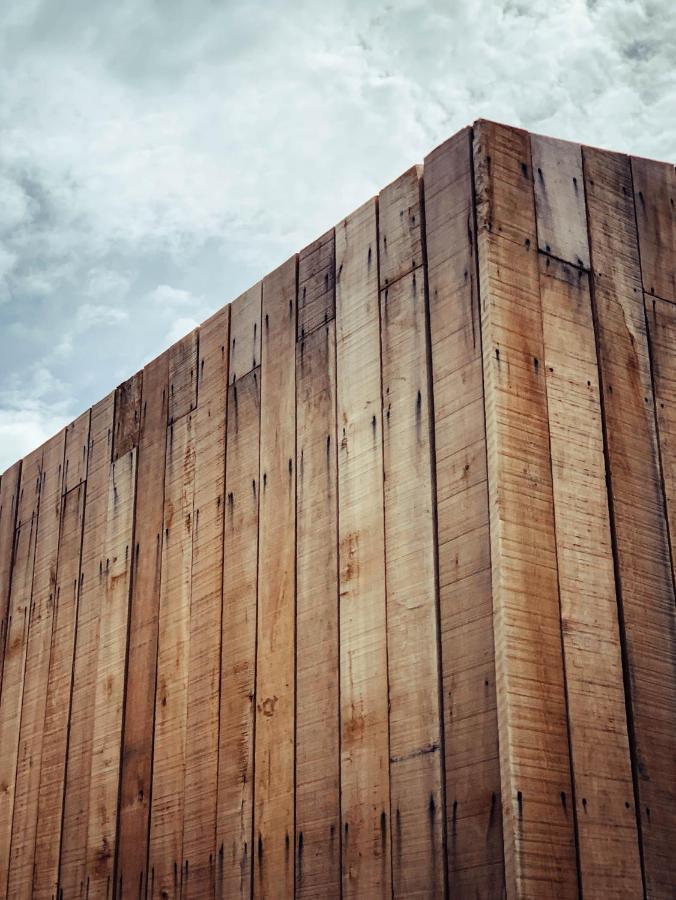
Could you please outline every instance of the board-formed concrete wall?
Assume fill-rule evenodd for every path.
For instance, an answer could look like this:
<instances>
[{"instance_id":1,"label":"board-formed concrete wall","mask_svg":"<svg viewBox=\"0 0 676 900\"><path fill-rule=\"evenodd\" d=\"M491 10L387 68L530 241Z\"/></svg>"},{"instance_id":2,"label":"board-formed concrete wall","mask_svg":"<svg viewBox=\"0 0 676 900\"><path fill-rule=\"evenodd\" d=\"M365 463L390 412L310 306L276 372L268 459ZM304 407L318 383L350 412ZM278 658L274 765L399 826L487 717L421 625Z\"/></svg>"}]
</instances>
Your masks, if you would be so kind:
<instances>
[{"instance_id":1,"label":"board-formed concrete wall","mask_svg":"<svg viewBox=\"0 0 676 900\"><path fill-rule=\"evenodd\" d=\"M158 358L1 476L0 487L0 898L502 898L672 898L676 839L673 542L676 531L676 177L673 166L589 148L482 121L464 130Z\"/></svg>"}]
</instances>

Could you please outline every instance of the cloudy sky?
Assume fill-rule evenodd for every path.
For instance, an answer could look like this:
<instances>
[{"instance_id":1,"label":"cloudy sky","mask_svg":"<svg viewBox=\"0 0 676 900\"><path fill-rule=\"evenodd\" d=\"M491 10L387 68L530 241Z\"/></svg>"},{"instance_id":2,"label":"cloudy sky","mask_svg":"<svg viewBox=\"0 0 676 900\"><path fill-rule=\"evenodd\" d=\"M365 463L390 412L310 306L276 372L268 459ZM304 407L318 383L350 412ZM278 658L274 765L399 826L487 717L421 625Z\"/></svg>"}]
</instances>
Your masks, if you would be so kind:
<instances>
[{"instance_id":1,"label":"cloudy sky","mask_svg":"<svg viewBox=\"0 0 676 900\"><path fill-rule=\"evenodd\" d=\"M557 136L669 160L676 160L676 21L671 0L405 0L383 3L367 0L122 0L3 0L0 11L0 472L207 316L326 229L460 127L484 116Z\"/></svg>"}]
</instances>

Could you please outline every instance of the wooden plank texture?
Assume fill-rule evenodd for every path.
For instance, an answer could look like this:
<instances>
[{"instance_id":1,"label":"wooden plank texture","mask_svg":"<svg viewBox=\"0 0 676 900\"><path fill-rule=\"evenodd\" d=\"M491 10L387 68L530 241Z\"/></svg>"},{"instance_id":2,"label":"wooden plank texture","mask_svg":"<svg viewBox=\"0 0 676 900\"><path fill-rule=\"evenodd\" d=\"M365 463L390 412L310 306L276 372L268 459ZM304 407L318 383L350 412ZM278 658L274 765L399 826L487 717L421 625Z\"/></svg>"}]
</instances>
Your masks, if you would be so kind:
<instances>
[{"instance_id":1,"label":"wooden plank texture","mask_svg":"<svg viewBox=\"0 0 676 900\"><path fill-rule=\"evenodd\" d=\"M676 578L676 369L676 305L645 295L645 300L650 346L660 453L670 539L672 570Z\"/></svg>"},{"instance_id":2,"label":"wooden plank texture","mask_svg":"<svg viewBox=\"0 0 676 900\"><path fill-rule=\"evenodd\" d=\"M478 281L475 262L475 236L472 181L472 133L468 128L433 151L425 160L425 211L434 407L441 641L443 677L443 723L445 752L448 880L450 897L499 897L504 889L504 872L493 628L488 497Z\"/></svg>"},{"instance_id":3,"label":"wooden plank texture","mask_svg":"<svg viewBox=\"0 0 676 900\"><path fill-rule=\"evenodd\" d=\"M340 781L337 539L336 371L335 364L335 323L330 322L301 338L296 347L297 429L297 584L296 821L296 898L320 897L340 898ZM305 283L299 278L299 303Z\"/></svg>"},{"instance_id":4,"label":"wooden plank texture","mask_svg":"<svg viewBox=\"0 0 676 900\"><path fill-rule=\"evenodd\" d=\"M299 339L335 318L335 232L331 229L299 253L299 273L297 337Z\"/></svg>"},{"instance_id":5,"label":"wooden plank texture","mask_svg":"<svg viewBox=\"0 0 676 900\"><path fill-rule=\"evenodd\" d=\"M631 157L631 165L643 286L646 293L676 303L676 165L641 158Z\"/></svg>"},{"instance_id":6,"label":"wooden plank texture","mask_svg":"<svg viewBox=\"0 0 676 900\"><path fill-rule=\"evenodd\" d=\"M227 407L227 451L225 490L226 504L224 536L223 602L221 653L220 720L218 785L216 894L219 900L230 898L248 899L251 894L253 807L253 785L258 534L259 481L260 367L257 367L229 385ZM233 306L231 317L231 347L234 338L240 339L240 320L235 318Z\"/></svg>"},{"instance_id":7,"label":"wooden plank texture","mask_svg":"<svg viewBox=\"0 0 676 900\"><path fill-rule=\"evenodd\" d=\"M414 166L381 191L379 207L379 273L380 287L384 288L423 264L423 226L420 202L422 166Z\"/></svg>"},{"instance_id":8,"label":"wooden plank texture","mask_svg":"<svg viewBox=\"0 0 676 900\"><path fill-rule=\"evenodd\" d=\"M164 499L164 477L167 429L168 379L168 354L164 353L144 368L138 451L138 486L135 507L135 528L132 591L130 609L129 646L123 741L116 879L117 897L134 899L145 896L147 885L147 867L157 660L157 651Z\"/></svg>"},{"instance_id":9,"label":"wooden plank texture","mask_svg":"<svg viewBox=\"0 0 676 900\"><path fill-rule=\"evenodd\" d=\"M565 687L563 666L547 406L543 366L542 319L529 139L528 133L481 121L474 131L474 161L476 185L482 344L484 367L495 648L507 897L578 897Z\"/></svg>"},{"instance_id":10,"label":"wooden plank texture","mask_svg":"<svg viewBox=\"0 0 676 900\"><path fill-rule=\"evenodd\" d=\"M196 408L197 402L197 388L198 380L197 376L198 356L198 329L196 329L169 348L169 384L168 407L168 424L172 423Z\"/></svg>"},{"instance_id":11,"label":"wooden plank texture","mask_svg":"<svg viewBox=\"0 0 676 900\"><path fill-rule=\"evenodd\" d=\"M0 699L0 783L2 789L0 793L0 897L7 898L12 822L15 794L15 780L18 754L22 696L23 692L30 607L36 544L37 518L31 516L16 532L3 673L2 692Z\"/></svg>"},{"instance_id":12,"label":"wooden plank texture","mask_svg":"<svg viewBox=\"0 0 676 900\"><path fill-rule=\"evenodd\" d=\"M112 463L109 474L105 539L101 559L101 605L94 699L90 782L89 789L86 871L87 897L92 898L113 898L113 870L117 833L117 814L128 629L129 600L132 564L134 501L135 496L137 452L135 448Z\"/></svg>"},{"instance_id":13,"label":"wooden plank texture","mask_svg":"<svg viewBox=\"0 0 676 900\"><path fill-rule=\"evenodd\" d=\"M49 665L39 788L32 896L38 900L53 900L57 895L60 844L68 734L79 586L82 533L84 520L85 482L81 483L64 495L61 518L54 617Z\"/></svg>"},{"instance_id":14,"label":"wooden plank texture","mask_svg":"<svg viewBox=\"0 0 676 900\"><path fill-rule=\"evenodd\" d=\"M0 484L0 692L2 685L2 675L8 619L10 590L11 582L16 520L20 485L21 460L4 472Z\"/></svg>"},{"instance_id":15,"label":"wooden plank texture","mask_svg":"<svg viewBox=\"0 0 676 900\"><path fill-rule=\"evenodd\" d=\"M596 349L588 274L563 262L540 256L540 281L543 310L544 357L549 418L563 640L578 836L581 885L585 898L638 897L642 891L625 703L606 480Z\"/></svg>"},{"instance_id":16,"label":"wooden plank texture","mask_svg":"<svg viewBox=\"0 0 676 900\"><path fill-rule=\"evenodd\" d=\"M339 518L340 666L342 841L342 885L344 898L391 897L391 849L386 612L384 540L382 435L382 386L381 382L377 212L375 201L369 201L336 227L336 309Z\"/></svg>"},{"instance_id":17,"label":"wooden plank texture","mask_svg":"<svg viewBox=\"0 0 676 900\"><path fill-rule=\"evenodd\" d=\"M181 890L185 760L190 623L193 511L195 468L195 440L193 416L188 413L168 428L164 493L164 515L158 646L149 863L150 893L151 898L179 898Z\"/></svg>"},{"instance_id":18,"label":"wooden plank texture","mask_svg":"<svg viewBox=\"0 0 676 900\"><path fill-rule=\"evenodd\" d=\"M258 514L259 504L260 362L260 330L262 285L258 284L233 302L230 312L230 343L227 408L224 545L218 787L216 837L216 896L221 900L231 897L250 898L252 886L253 786L257 613Z\"/></svg>"},{"instance_id":19,"label":"wooden plank texture","mask_svg":"<svg viewBox=\"0 0 676 900\"><path fill-rule=\"evenodd\" d=\"M672 682L676 661L676 628L674 620L674 589L659 463L653 396L630 166L628 157L584 147L583 152L599 358L621 614L624 637L639 820L647 894L651 897L669 897L673 891L672 849L676 841L676 771L673 764L673 736L676 731L676 693Z\"/></svg>"},{"instance_id":20,"label":"wooden plank texture","mask_svg":"<svg viewBox=\"0 0 676 900\"><path fill-rule=\"evenodd\" d=\"M115 391L115 404L113 438L113 462L139 445L138 444L141 422L141 407L143 384L143 372L140 371L117 387Z\"/></svg>"},{"instance_id":21,"label":"wooden plank texture","mask_svg":"<svg viewBox=\"0 0 676 900\"><path fill-rule=\"evenodd\" d=\"M62 490L64 495L86 479L88 459L88 452L91 410L87 410L66 427Z\"/></svg>"},{"instance_id":22,"label":"wooden plank texture","mask_svg":"<svg viewBox=\"0 0 676 900\"><path fill-rule=\"evenodd\" d=\"M54 609L61 509L61 492L63 469L65 431L61 432L44 445L34 571L26 650L26 666L23 689L11 840L11 863L7 889L8 897L31 897L37 818L37 809L44 730L44 722Z\"/></svg>"},{"instance_id":23,"label":"wooden plank texture","mask_svg":"<svg viewBox=\"0 0 676 900\"><path fill-rule=\"evenodd\" d=\"M586 214L581 149L578 144L535 135L530 136L537 222L538 246L541 251L579 267L589 269L589 249L586 230Z\"/></svg>"},{"instance_id":24,"label":"wooden plank texture","mask_svg":"<svg viewBox=\"0 0 676 900\"><path fill-rule=\"evenodd\" d=\"M80 587L73 668L72 692L60 856L59 888L64 897L80 897L85 892L93 734L100 618L103 595L103 566L105 550L114 405L114 393L92 407L89 443L87 480L81 563Z\"/></svg>"},{"instance_id":25,"label":"wooden plank texture","mask_svg":"<svg viewBox=\"0 0 676 900\"><path fill-rule=\"evenodd\" d=\"M28 521L37 514L38 510L42 468L42 455L44 444L27 455L22 462L16 523L17 528Z\"/></svg>"},{"instance_id":26,"label":"wooden plank texture","mask_svg":"<svg viewBox=\"0 0 676 900\"><path fill-rule=\"evenodd\" d=\"M229 373L228 384L241 377L260 365L261 329L261 302L262 284L258 283L234 301L231 305L230 348L229 359Z\"/></svg>"},{"instance_id":27,"label":"wooden plank texture","mask_svg":"<svg viewBox=\"0 0 676 900\"><path fill-rule=\"evenodd\" d=\"M296 293L297 262L294 256L264 280L262 300L262 324L260 472L261 495L260 500L258 585L258 626L256 686L254 820L254 898L294 897L294 735L295 713L295 489L296 474L295 381Z\"/></svg>"},{"instance_id":28,"label":"wooden plank texture","mask_svg":"<svg viewBox=\"0 0 676 900\"><path fill-rule=\"evenodd\" d=\"M189 662L185 784L185 805L183 829L183 897L208 898L214 895L218 748L221 620L222 597L226 405L228 369L229 311L226 307L200 326L198 379L198 406L194 416L195 442L195 477L190 619L190 658Z\"/></svg>"},{"instance_id":29,"label":"wooden plank texture","mask_svg":"<svg viewBox=\"0 0 676 900\"><path fill-rule=\"evenodd\" d=\"M399 269L411 269L400 278L390 264L387 287L381 270L380 314L381 324L383 414L384 493L390 752L390 791L392 810L393 893L395 897L443 897L445 893L444 811L440 701L440 673L432 448L425 273L422 263L421 229L414 223L395 241L390 239L389 246L404 263ZM379 195L380 239L384 246L383 228L391 222L421 223L421 184L415 169L385 188Z\"/></svg>"}]
</instances>

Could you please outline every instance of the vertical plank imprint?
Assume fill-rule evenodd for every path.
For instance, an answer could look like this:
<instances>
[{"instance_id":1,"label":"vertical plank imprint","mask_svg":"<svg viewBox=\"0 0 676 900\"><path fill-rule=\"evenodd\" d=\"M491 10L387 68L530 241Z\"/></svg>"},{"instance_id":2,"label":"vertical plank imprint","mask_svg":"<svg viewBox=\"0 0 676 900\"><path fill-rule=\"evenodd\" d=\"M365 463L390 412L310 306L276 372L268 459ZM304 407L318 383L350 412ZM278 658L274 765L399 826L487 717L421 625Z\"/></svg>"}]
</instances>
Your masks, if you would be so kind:
<instances>
[{"instance_id":1,"label":"vertical plank imprint","mask_svg":"<svg viewBox=\"0 0 676 900\"><path fill-rule=\"evenodd\" d=\"M254 898L292 898L294 894L294 750L295 696L295 359L296 315L296 260L294 256L264 280L262 298L260 498L258 586L258 647L256 681L255 764L255 813Z\"/></svg>"},{"instance_id":2,"label":"vertical plank imprint","mask_svg":"<svg viewBox=\"0 0 676 900\"><path fill-rule=\"evenodd\" d=\"M296 780L296 896L307 900L319 896L334 900L340 897L340 788L337 534L336 382L335 361L335 324L332 319L299 339L296 349L297 421L297 633ZM299 299L305 282L299 279Z\"/></svg>"},{"instance_id":3,"label":"vertical plank imprint","mask_svg":"<svg viewBox=\"0 0 676 900\"><path fill-rule=\"evenodd\" d=\"M364 897L387 898L392 897L387 658L387 636L383 492L382 419L377 211L376 201L368 201L336 228L336 327L339 512L340 677L341 741L342 888L345 900Z\"/></svg>"},{"instance_id":4,"label":"vertical plank imprint","mask_svg":"<svg viewBox=\"0 0 676 900\"><path fill-rule=\"evenodd\" d=\"M65 434L63 430L45 444L43 449L39 509L32 593L28 629L17 764L14 788L15 792L11 844L11 862L7 889L9 897L31 898L41 760L44 735L44 722L55 597L60 521Z\"/></svg>"},{"instance_id":5,"label":"vertical plank imprint","mask_svg":"<svg viewBox=\"0 0 676 900\"><path fill-rule=\"evenodd\" d=\"M61 828L68 743L68 733L80 575L81 546L84 520L84 507L86 486L83 480L64 495L59 546L54 620L48 678L38 804L35 856L33 875L33 897L37 900L53 900L57 892ZM68 449L68 433L65 444Z\"/></svg>"},{"instance_id":6,"label":"vertical plank imprint","mask_svg":"<svg viewBox=\"0 0 676 900\"><path fill-rule=\"evenodd\" d=\"M382 350L385 548L386 574L392 829L393 896L443 898L445 890L444 823L441 723L432 450L431 446L426 297L422 247L421 172L415 167L380 192L379 205L381 346Z\"/></svg>"},{"instance_id":7,"label":"vertical plank imprint","mask_svg":"<svg viewBox=\"0 0 676 900\"><path fill-rule=\"evenodd\" d=\"M149 862L150 898L180 898L181 885L188 675L195 464L195 438L192 414L188 414L169 425L166 455L158 645Z\"/></svg>"},{"instance_id":8,"label":"vertical plank imprint","mask_svg":"<svg viewBox=\"0 0 676 900\"><path fill-rule=\"evenodd\" d=\"M659 443L670 539L672 568L676 577L676 360L676 305L645 295L645 301L649 335L657 417Z\"/></svg>"},{"instance_id":9,"label":"vertical plank imprint","mask_svg":"<svg viewBox=\"0 0 676 900\"><path fill-rule=\"evenodd\" d=\"M249 368L260 356L261 284L232 303L230 322L230 347L227 407L223 589L217 826L216 896L221 900L228 898L248 899L251 895L253 812L254 721L255 716L257 575L258 545L260 400L260 365Z\"/></svg>"},{"instance_id":10,"label":"vertical plank imprint","mask_svg":"<svg viewBox=\"0 0 676 900\"><path fill-rule=\"evenodd\" d=\"M218 854L215 892L220 900L231 897L243 900L250 897L252 868L251 845L253 818L254 695L255 683L257 566L259 486L260 371L257 367L231 384L228 390L227 426L226 511L224 543L222 654L217 833Z\"/></svg>"},{"instance_id":11,"label":"vertical plank imprint","mask_svg":"<svg viewBox=\"0 0 676 900\"><path fill-rule=\"evenodd\" d=\"M642 885L624 697L622 667L605 470L597 362L588 274L566 263L540 255L540 283L543 311L544 354L551 446L561 613L582 889L585 898L631 898L641 896Z\"/></svg>"},{"instance_id":12,"label":"vertical plank imprint","mask_svg":"<svg viewBox=\"0 0 676 900\"><path fill-rule=\"evenodd\" d=\"M199 330L195 329L169 348L169 382L168 405L168 423L171 424L196 408L198 379L197 375Z\"/></svg>"},{"instance_id":13,"label":"vertical plank imprint","mask_svg":"<svg viewBox=\"0 0 676 900\"><path fill-rule=\"evenodd\" d=\"M9 868L12 822L15 793L15 781L19 742L19 736L30 608L36 545L37 517L32 516L16 529L13 566L9 602L2 688L0 699L0 783L3 787L0 793L0 897L6 897Z\"/></svg>"},{"instance_id":14,"label":"vertical plank imprint","mask_svg":"<svg viewBox=\"0 0 676 900\"><path fill-rule=\"evenodd\" d=\"M529 140L528 133L482 121L475 128L474 143L482 341L486 419L493 604L507 898L578 898L578 885L559 597L548 419L543 360L542 316Z\"/></svg>"},{"instance_id":15,"label":"vertical plank imprint","mask_svg":"<svg viewBox=\"0 0 676 900\"><path fill-rule=\"evenodd\" d=\"M631 157L631 167L643 288L646 293L666 301L676 302L676 165L635 157Z\"/></svg>"},{"instance_id":16,"label":"vertical plank imprint","mask_svg":"<svg viewBox=\"0 0 676 900\"><path fill-rule=\"evenodd\" d=\"M143 371L137 373L117 387L115 391L115 403L112 458L114 462L138 445L141 423L141 407L143 387Z\"/></svg>"},{"instance_id":17,"label":"vertical plank imprint","mask_svg":"<svg viewBox=\"0 0 676 900\"><path fill-rule=\"evenodd\" d=\"M64 463L62 489L64 495L86 480L87 474L91 411L89 409L66 427Z\"/></svg>"},{"instance_id":18,"label":"vertical plank imprint","mask_svg":"<svg viewBox=\"0 0 676 900\"><path fill-rule=\"evenodd\" d=\"M95 672L96 685L94 690L89 809L87 837L87 859L86 878L88 898L113 898L113 871L117 834L120 761L128 631L128 619L132 566L133 532L137 453L135 448L111 464L109 475L104 547L100 562L102 574L98 650Z\"/></svg>"},{"instance_id":19,"label":"vertical plank imprint","mask_svg":"<svg viewBox=\"0 0 676 900\"><path fill-rule=\"evenodd\" d=\"M59 889L65 897L79 897L86 890L86 870L93 735L100 619L104 592L103 565L104 561L112 447L114 397L112 393L92 407L90 430L78 608L72 681L72 695L70 712L59 870Z\"/></svg>"},{"instance_id":20,"label":"vertical plank imprint","mask_svg":"<svg viewBox=\"0 0 676 900\"><path fill-rule=\"evenodd\" d=\"M0 692L2 688L2 675L7 629L14 546L21 468L20 460L3 473L0 483Z\"/></svg>"},{"instance_id":21,"label":"vertical plank imprint","mask_svg":"<svg viewBox=\"0 0 676 900\"><path fill-rule=\"evenodd\" d=\"M642 281L629 158L583 146L583 153L599 363L621 623L623 631L630 725L646 891L649 897L668 898L673 892L673 848L676 843L676 772L673 755L673 735L676 731L676 693L672 684L676 661L676 623L674 617L674 588L661 477Z\"/></svg>"},{"instance_id":22,"label":"vertical plank imprint","mask_svg":"<svg viewBox=\"0 0 676 900\"><path fill-rule=\"evenodd\" d=\"M195 477L190 619L190 650L188 686L185 785L185 807L183 829L183 898L212 898L214 891L218 763L220 655L223 570L223 545L226 412L230 309L225 306L200 327L198 370L198 405L193 417L195 433Z\"/></svg>"},{"instance_id":23,"label":"vertical plank imprint","mask_svg":"<svg viewBox=\"0 0 676 900\"><path fill-rule=\"evenodd\" d=\"M424 177L426 238L434 407L437 518L446 793L448 886L451 897L501 897L504 890L504 869L494 647L486 447L478 279L475 260L475 230L472 182L472 131L467 128L432 152L425 160Z\"/></svg>"},{"instance_id":24,"label":"vertical plank imprint","mask_svg":"<svg viewBox=\"0 0 676 900\"><path fill-rule=\"evenodd\" d=\"M168 392L168 353L164 353L143 369L142 394L139 413L138 466L138 489L135 506L135 527L132 592L130 608L129 647L123 742L120 800L120 830L117 848L117 897L132 900L145 896L147 885L147 865L154 723L163 518Z\"/></svg>"}]
</instances>

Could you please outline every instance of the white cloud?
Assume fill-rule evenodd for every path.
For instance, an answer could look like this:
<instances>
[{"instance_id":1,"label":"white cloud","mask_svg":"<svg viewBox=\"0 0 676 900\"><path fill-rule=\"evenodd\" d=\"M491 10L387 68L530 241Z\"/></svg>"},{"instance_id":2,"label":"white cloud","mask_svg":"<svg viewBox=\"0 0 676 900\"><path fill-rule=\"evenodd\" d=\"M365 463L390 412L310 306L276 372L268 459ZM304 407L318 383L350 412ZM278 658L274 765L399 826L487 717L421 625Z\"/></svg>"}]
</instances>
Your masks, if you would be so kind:
<instances>
[{"instance_id":1,"label":"white cloud","mask_svg":"<svg viewBox=\"0 0 676 900\"><path fill-rule=\"evenodd\" d=\"M26 372L24 378L10 377L0 392L0 470L5 468L18 458L24 455L27 450L38 446L72 420L77 411L72 397L67 397L63 385L48 368L36 364Z\"/></svg>"},{"instance_id":2,"label":"white cloud","mask_svg":"<svg viewBox=\"0 0 676 900\"><path fill-rule=\"evenodd\" d=\"M166 334L165 340L168 347L183 337L199 325L199 321L195 319L187 317L182 317L175 320L171 325Z\"/></svg>"},{"instance_id":3,"label":"white cloud","mask_svg":"<svg viewBox=\"0 0 676 900\"><path fill-rule=\"evenodd\" d=\"M0 407L0 446L2 450L0 456L0 468L4 469L23 456L30 450L39 446L50 437L55 434L72 419L72 413L56 414L48 405L27 404L25 408L8 410Z\"/></svg>"},{"instance_id":4,"label":"white cloud","mask_svg":"<svg viewBox=\"0 0 676 900\"><path fill-rule=\"evenodd\" d=\"M11 252L0 244L0 304L8 302L11 298L11 294L9 277L16 264L17 259L16 254Z\"/></svg>"},{"instance_id":5,"label":"white cloud","mask_svg":"<svg viewBox=\"0 0 676 900\"><path fill-rule=\"evenodd\" d=\"M161 306L182 306L195 303L195 299L189 291L182 289L175 288L166 284L160 284L154 289L148 295L151 302L159 304Z\"/></svg>"},{"instance_id":6,"label":"white cloud","mask_svg":"<svg viewBox=\"0 0 676 900\"><path fill-rule=\"evenodd\" d=\"M0 270L0 391L12 373L29 382L31 367L42 362L52 368L78 412L178 336L330 226L456 130L481 115L571 139L662 158L676 157L676 21L669 0L575 0L557 5L545 0L477 0L473 3L449 3L445 0L335 0L330 4L304 0L172 3L170 13L156 0L91 5L87 0L28 0L0 5ZM12 458L0 444L0 467ZM28 431L22 453L34 443Z\"/></svg>"},{"instance_id":7,"label":"white cloud","mask_svg":"<svg viewBox=\"0 0 676 900\"><path fill-rule=\"evenodd\" d=\"M0 233L10 231L23 225L29 219L30 203L29 199L19 184L11 179L0 174Z\"/></svg>"},{"instance_id":8,"label":"white cloud","mask_svg":"<svg viewBox=\"0 0 676 900\"><path fill-rule=\"evenodd\" d=\"M75 311L74 317L66 330L62 330L60 338L43 357L46 363L52 365L62 362L72 362L79 339L93 331L97 333L97 340L102 340L105 329L105 336L109 341L111 334L111 327L118 326L128 320L129 314L126 309L89 303L82 303Z\"/></svg>"},{"instance_id":9,"label":"white cloud","mask_svg":"<svg viewBox=\"0 0 676 900\"><path fill-rule=\"evenodd\" d=\"M97 326L104 325L118 324L127 320L129 316L127 310L102 305L90 304L83 304L78 308L76 317L75 328L78 334L83 333Z\"/></svg>"},{"instance_id":10,"label":"white cloud","mask_svg":"<svg viewBox=\"0 0 676 900\"><path fill-rule=\"evenodd\" d=\"M88 280L86 290L87 295L99 299L110 298L110 300L120 302L125 298L129 290L130 284L129 276L125 272L103 268L92 268L88 274Z\"/></svg>"}]
</instances>

